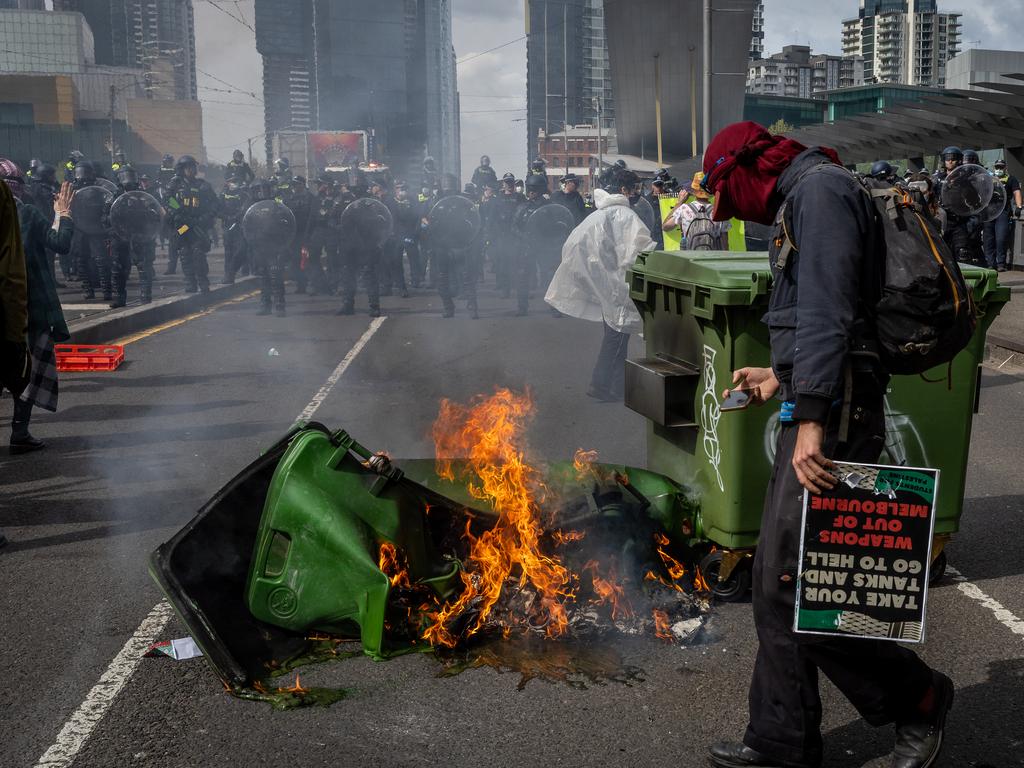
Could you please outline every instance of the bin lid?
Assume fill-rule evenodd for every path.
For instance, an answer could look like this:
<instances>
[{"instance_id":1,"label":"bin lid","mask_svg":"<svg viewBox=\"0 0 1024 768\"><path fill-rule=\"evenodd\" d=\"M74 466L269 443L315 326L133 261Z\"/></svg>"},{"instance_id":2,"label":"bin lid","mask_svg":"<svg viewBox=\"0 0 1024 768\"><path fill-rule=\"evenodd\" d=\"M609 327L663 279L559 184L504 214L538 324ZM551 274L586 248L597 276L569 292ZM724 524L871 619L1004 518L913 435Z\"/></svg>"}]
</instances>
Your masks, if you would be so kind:
<instances>
[{"instance_id":1,"label":"bin lid","mask_svg":"<svg viewBox=\"0 0 1024 768\"><path fill-rule=\"evenodd\" d=\"M998 272L983 267L960 263L960 270L969 287L972 289L975 302L980 305L987 306L998 303L1003 304L1010 300L1010 290L1008 286L999 284Z\"/></svg>"},{"instance_id":2,"label":"bin lid","mask_svg":"<svg viewBox=\"0 0 1024 768\"><path fill-rule=\"evenodd\" d=\"M634 273L643 274L649 282L660 283L678 287L688 285L697 285L710 288L741 291L749 295L753 286L760 284L767 291L771 278L767 252L751 252L741 253L722 251L679 251L673 252L655 251L641 254L633 268Z\"/></svg>"}]
</instances>

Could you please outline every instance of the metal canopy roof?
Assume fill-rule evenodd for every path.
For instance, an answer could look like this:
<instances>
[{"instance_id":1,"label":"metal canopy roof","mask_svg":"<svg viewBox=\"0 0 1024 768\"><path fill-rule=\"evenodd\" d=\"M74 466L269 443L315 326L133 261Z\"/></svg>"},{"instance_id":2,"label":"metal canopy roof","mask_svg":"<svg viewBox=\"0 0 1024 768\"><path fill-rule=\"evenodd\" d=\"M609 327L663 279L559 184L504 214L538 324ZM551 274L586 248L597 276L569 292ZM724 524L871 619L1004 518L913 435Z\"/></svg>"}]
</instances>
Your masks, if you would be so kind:
<instances>
[{"instance_id":1,"label":"metal canopy roof","mask_svg":"<svg viewBox=\"0 0 1024 768\"><path fill-rule=\"evenodd\" d=\"M881 158L892 157L894 150L906 157L913 158L936 155L947 145L967 145L982 149L1022 147L1024 141L1024 74L1014 73L1003 77L1023 81L1019 84L982 82L971 84L991 90L982 91L950 89L939 94L923 96L917 101L904 101L886 108L882 112L857 115L831 123L809 126L790 132L788 136L808 145L823 144L836 149L844 163L868 162Z\"/></svg>"}]
</instances>

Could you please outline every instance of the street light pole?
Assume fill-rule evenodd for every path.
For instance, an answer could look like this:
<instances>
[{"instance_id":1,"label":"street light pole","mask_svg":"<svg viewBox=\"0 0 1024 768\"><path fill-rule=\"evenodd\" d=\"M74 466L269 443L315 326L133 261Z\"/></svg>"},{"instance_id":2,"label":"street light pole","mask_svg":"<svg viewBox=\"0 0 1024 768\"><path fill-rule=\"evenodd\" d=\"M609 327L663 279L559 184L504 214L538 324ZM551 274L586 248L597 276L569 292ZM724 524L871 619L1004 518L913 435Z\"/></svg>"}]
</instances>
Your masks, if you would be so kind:
<instances>
[{"instance_id":1,"label":"street light pole","mask_svg":"<svg viewBox=\"0 0 1024 768\"><path fill-rule=\"evenodd\" d=\"M564 115L563 123L565 135L564 147L565 149L565 156L566 176L570 171L568 128L568 89L567 66L568 51L567 40L567 12L568 6L563 3L563 93Z\"/></svg>"},{"instance_id":2,"label":"street light pole","mask_svg":"<svg viewBox=\"0 0 1024 768\"><path fill-rule=\"evenodd\" d=\"M712 102L712 60L711 53L712 31L712 0L703 0L703 62L702 127L703 131L702 142L703 151L706 151L711 138L712 118L711 114Z\"/></svg>"},{"instance_id":3,"label":"street light pole","mask_svg":"<svg viewBox=\"0 0 1024 768\"><path fill-rule=\"evenodd\" d=\"M657 141L657 153L659 166L663 165L663 144L662 121L661 96L661 78L660 53L654 54L655 66L655 87L656 91L655 96L656 123Z\"/></svg>"}]
</instances>

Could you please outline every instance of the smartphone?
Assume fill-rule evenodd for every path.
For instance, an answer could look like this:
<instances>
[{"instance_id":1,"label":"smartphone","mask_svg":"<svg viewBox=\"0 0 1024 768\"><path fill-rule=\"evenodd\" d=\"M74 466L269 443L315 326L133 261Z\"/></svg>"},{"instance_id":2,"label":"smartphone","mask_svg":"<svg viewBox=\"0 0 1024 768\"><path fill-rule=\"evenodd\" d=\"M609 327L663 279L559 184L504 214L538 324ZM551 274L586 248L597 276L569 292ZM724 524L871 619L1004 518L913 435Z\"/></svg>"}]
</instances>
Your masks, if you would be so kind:
<instances>
[{"instance_id":1,"label":"smartphone","mask_svg":"<svg viewBox=\"0 0 1024 768\"><path fill-rule=\"evenodd\" d=\"M727 411L741 410L747 408L753 398L757 392L757 387L753 388L742 388L731 390L728 396L724 398L720 406L720 410L724 412Z\"/></svg>"}]
</instances>

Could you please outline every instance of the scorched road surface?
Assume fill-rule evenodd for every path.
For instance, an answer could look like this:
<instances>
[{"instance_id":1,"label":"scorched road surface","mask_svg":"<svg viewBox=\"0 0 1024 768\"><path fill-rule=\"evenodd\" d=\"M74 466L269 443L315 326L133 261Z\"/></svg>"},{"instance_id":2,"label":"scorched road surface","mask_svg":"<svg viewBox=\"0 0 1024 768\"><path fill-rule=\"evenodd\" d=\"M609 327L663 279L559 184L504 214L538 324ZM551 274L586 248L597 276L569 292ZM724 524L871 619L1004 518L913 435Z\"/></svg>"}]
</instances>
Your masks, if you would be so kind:
<instances>
[{"instance_id":1,"label":"scorched road surface","mask_svg":"<svg viewBox=\"0 0 1024 768\"><path fill-rule=\"evenodd\" d=\"M126 365L116 373L63 375L60 413L34 417L34 431L49 444L44 453L3 459L0 527L13 542L0 555L0 661L5 687L1 705L0 766L90 766L415 765L703 765L707 742L743 734L747 682L756 646L748 604L715 606L708 641L687 650L646 639L621 643L624 661L643 670L643 682L574 688L536 681L517 691L518 676L479 669L440 679L436 660L420 654L378 664L363 658L303 670L303 685L346 686L354 693L331 708L283 712L229 697L204 662L125 658L120 651L162 598L146 571L148 553L178 530L208 498L306 411L332 428L345 428L367 447L399 457L431 457L429 430L442 397L464 400L499 386L530 387L537 405L529 439L537 459L566 459L579 447L598 450L603 461L643 465L643 419L620 405L599 404L584 395L600 339L599 325L550 317L541 307L528 318L511 317L511 303L482 297L483 320L443 320L435 297L384 300L387 319L374 325L364 316L334 317L335 299L291 297L288 319L255 317L255 301L234 304L129 344ZM927 660L950 673L959 688L942 766L1024 766L1024 557L1024 513L1019 470L1024 382L1012 376L986 373L981 415L976 419L966 526L950 548L950 560L966 581L948 580L932 592ZM825 682L827 766L883 765L892 743L891 729L869 729ZM182 637L188 630L174 617L158 633L158 639ZM0 403L0 419L9 420L10 400Z\"/></svg>"}]
</instances>

